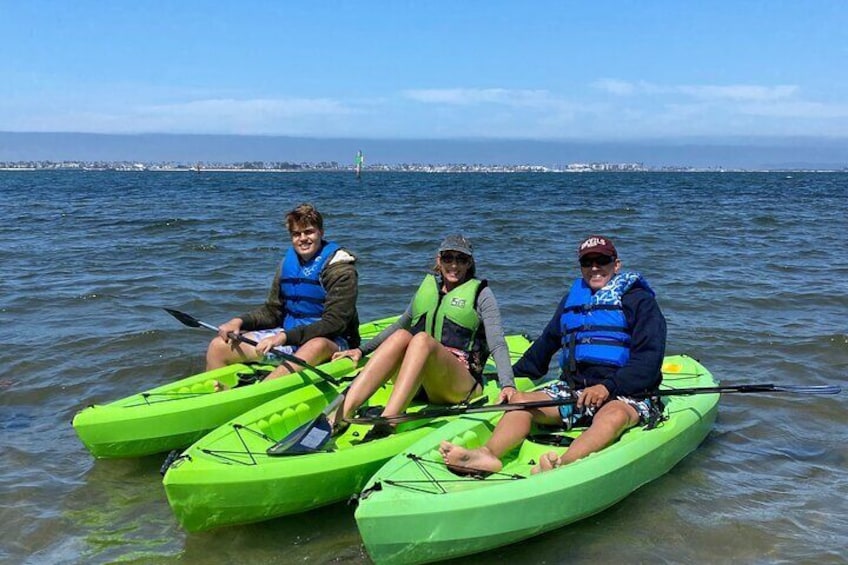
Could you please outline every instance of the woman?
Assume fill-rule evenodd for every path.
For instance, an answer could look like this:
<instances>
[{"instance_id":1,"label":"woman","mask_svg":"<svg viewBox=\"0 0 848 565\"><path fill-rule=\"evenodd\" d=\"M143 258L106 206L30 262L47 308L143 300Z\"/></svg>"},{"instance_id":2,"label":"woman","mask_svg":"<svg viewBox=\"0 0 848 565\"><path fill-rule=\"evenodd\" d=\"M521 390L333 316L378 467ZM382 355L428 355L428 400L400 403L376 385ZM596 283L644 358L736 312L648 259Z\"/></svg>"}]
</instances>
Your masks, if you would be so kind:
<instances>
[{"instance_id":1,"label":"woman","mask_svg":"<svg viewBox=\"0 0 848 565\"><path fill-rule=\"evenodd\" d=\"M351 416L379 387L394 377L394 389L381 416L392 416L403 412L421 387L430 403L455 404L482 393L483 383L482 373L487 358L491 353L496 363L501 390L500 401L508 401L516 391L508 350L504 337L498 305L485 280L476 279L472 243L461 235L450 235L441 243L433 271L439 276L427 275L407 308L398 321L361 347L334 353L333 359L348 357L357 362L365 355L374 354L346 393L344 402L333 419L338 429L344 426L343 419ZM393 429L390 425L378 425L365 436L372 440L392 433Z\"/></svg>"}]
</instances>

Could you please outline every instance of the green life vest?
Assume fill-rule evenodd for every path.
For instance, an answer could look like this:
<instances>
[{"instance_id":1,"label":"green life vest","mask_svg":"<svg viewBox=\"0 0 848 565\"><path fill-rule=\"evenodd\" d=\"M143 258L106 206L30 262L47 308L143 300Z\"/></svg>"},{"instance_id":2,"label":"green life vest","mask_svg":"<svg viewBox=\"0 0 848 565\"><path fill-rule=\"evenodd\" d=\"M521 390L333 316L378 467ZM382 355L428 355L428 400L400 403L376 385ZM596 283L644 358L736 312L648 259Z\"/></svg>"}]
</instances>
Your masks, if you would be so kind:
<instances>
[{"instance_id":1,"label":"green life vest","mask_svg":"<svg viewBox=\"0 0 848 565\"><path fill-rule=\"evenodd\" d=\"M486 281L471 279L440 297L438 282L433 275L427 275L415 294L412 304L412 333L425 332L446 346L468 351L481 351L485 345L478 336L481 322L476 310L477 295L486 285Z\"/></svg>"}]
</instances>

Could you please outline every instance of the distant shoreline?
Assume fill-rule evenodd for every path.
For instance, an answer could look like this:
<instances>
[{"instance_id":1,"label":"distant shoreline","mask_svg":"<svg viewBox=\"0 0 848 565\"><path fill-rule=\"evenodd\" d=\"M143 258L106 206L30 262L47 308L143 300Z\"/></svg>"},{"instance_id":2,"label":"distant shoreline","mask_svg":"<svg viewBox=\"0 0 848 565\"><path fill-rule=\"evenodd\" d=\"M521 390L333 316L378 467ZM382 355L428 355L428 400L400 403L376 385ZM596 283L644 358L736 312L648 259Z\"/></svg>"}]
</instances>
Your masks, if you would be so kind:
<instances>
[{"instance_id":1,"label":"distant shoreline","mask_svg":"<svg viewBox=\"0 0 848 565\"><path fill-rule=\"evenodd\" d=\"M848 173L848 168L840 169L766 169L720 168L676 167L629 169L558 169L542 167L490 167L482 166L476 167L454 166L412 166L408 167L388 167L362 171L362 175L386 173L469 174L580 174L603 173L766 173L779 174L802 173ZM292 169L215 167L196 169L178 167L146 167L142 168L122 167L65 167L61 166L43 167L18 167L0 166L0 172L51 172L55 171L72 172L183 173L192 173L196 174L211 173L323 173L355 174L354 169L330 168L313 168Z\"/></svg>"},{"instance_id":2,"label":"distant shoreline","mask_svg":"<svg viewBox=\"0 0 848 565\"><path fill-rule=\"evenodd\" d=\"M112 168L116 165L131 167L137 164L175 168L246 169L336 169L353 171L358 150L365 156L364 173L380 170L412 170L428 172L491 172L588 170L625 168L629 170L780 170L848 170L848 137L773 136L687 137L624 140L428 139L321 138L244 135L160 134L93 134L50 132L0 132L0 167L40 167L47 163L59 165L72 163L91 168Z\"/></svg>"},{"instance_id":3,"label":"distant shoreline","mask_svg":"<svg viewBox=\"0 0 848 565\"><path fill-rule=\"evenodd\" d=\"M180 168L159 168L141 169L119 168L77 168L69 167L65 168L61 167L48 168L44 167L39 168L35 167L0 167L0 171L12 172L17 171L35 172L40 171L59 171L90 172L136 172L140 173L151 172L179 172L192 173L215 172L232 172L273 173L318 172L337 171L329 170L322 170L316 169L308 171L303 171L287 169L242 169L220 168L205 168L200 170Z\"/></svg>"}]
</instances>

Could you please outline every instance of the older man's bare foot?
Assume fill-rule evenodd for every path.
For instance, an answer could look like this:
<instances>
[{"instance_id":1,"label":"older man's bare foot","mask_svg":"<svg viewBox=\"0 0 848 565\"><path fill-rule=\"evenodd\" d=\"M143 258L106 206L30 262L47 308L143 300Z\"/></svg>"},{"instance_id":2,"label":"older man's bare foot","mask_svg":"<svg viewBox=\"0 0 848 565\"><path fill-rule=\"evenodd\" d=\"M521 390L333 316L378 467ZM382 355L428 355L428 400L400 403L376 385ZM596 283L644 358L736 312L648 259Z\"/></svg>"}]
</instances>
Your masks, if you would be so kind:
<instances>
[{"instance_id":1,"label":"older man's bare foot","mask_svg":"<svg viewBox=\"0 0 848 565\"><path fill-rule=\"evenodd\" d=\"M502 468L502 462L486 447L470 450L460 446L455 445L444 440L440 445L439 450L447 466L452 470L459 473L480 472L499 472Z\"/></svg>"},{"instance_id":2,"label":"older man's bare foot","mask_svg":"<svg viewBox=\"0 0 848 565\"><path fill-rule=\"evenodd\" d=\"M556 452L552 451L541 456L539 462L531 471L532 474L535 474L552 470L562 465L559 455Z\"/></svg>"}]
</instances>

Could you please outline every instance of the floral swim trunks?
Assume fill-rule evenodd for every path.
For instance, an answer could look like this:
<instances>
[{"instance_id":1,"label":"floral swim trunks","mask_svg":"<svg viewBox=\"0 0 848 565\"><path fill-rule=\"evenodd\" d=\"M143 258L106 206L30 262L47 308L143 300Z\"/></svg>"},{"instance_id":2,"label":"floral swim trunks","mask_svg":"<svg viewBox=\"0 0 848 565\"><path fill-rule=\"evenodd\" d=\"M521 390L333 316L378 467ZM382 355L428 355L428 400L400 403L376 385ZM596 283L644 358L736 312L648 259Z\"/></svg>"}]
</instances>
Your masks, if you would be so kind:
<instances>
[{"instance_id":1,"label":"floral swim trunks","mask_svg":"<svg viewBox=\"0 0 848 565\"><path fill-rule=\"evenodd\" d=\"M619 395L616 399L626 403L635 409L639 416L639 425L649 425L661 418L662 404L651 398L637 399ZM573 404L563 404L558 407L563 424L566 429L578 426L584 427L590 425L596 409L591 407L584 407L578 411ZM563 381L557 381L543 390L552 400L576 400L581 395L582 390L573 391Z\"/></svg>"},{"instance_id":2,"label":"floral swim trunks","mask_svg":"<svg viewBox=\"0 0 848 565\"><path fill-rule=\"evenodd\" d=\"M259 330L249 332L245 335L258 342L267 337L273 336L282 331L284 328L274 328L272 329ZM283 345L275 349L289 355L293 355L298 350L299 346L291 345ZM342 337L337 337L332 340L339 348L339 351L345 350L349 348L347 340ZM270 363L280 363L281 357L274 354L273 350L267 354L263 360Z\"/></svg>"}]
</instances>

